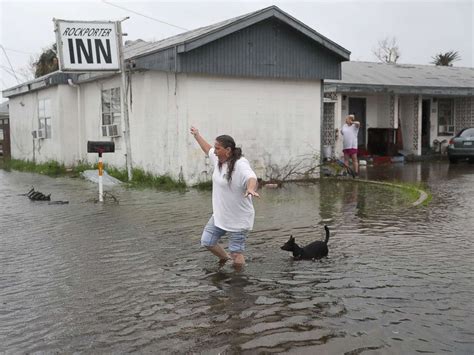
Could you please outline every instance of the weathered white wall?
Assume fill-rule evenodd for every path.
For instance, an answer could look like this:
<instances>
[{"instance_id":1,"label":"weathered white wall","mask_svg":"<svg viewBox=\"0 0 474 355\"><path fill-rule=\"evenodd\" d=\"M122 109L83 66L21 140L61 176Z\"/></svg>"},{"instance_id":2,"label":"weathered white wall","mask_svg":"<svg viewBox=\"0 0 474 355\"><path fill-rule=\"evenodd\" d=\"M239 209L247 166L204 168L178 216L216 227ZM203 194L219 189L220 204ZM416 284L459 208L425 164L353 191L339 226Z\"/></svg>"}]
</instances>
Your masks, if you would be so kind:
<instances>
[{"instance_id":1,"label":"weathered white wall","mask_svg":"<svg viewBox=\"0 0 474 355\"><path fill-rule=\"evenodd\" d=\"M287 165L290 160L296 161L309 154L320 154L321 86L320 82L310 82L283 80L212 78L200 76L186 76L183 85L177 85L184 90L179 92L186 96L187 105L185 115L187 124L181 132L185 132L183 139L189 153L187 170L191 175L191 181L201 177L198 175L205 167L197 145L186 129L192 124L200 128L203 135L212 143L216 136L222 134L230 134L242 148L245 155L252 163L258 176L265 177L266 167L275 164L281 166Z\"/></svg>"},{"instance_id":2,"label":"weathered white wall","mask_svg":"<svg viewBox=\"0 0 474 355\"><path fill-rule=\"evenodd\" d=\"M54 151L57 154L55 160L60 161L69 166L73 165L80 159L78 147L78 138L77 134L78 130L77 92L76 89L68 85L59 85L56 89L56 98L55 98L58 116L54 118L56 130L53 130L53 136L51 141L54 142Z\"/></svg>"},{"instance_id":3,"label":"weathered white wall","mask_svg":"<svg viewBox=\"0 0 474 355\"><path fill-rule=\"evenodd\" d=\"M67 165L72 165L77 161L78 155L76 134L77 128L77 112L75 109L77 104L75 91L66 85L62 85L32 92L27 94L14 97L10 99L10 113L12 152L12 159L34 160L39 163L45 162L51 160L59 161ZM51 103L51 138L43 139L33 139L31 132L38 129L39 125L38 116L38 102L43 99L49 99Z\"/></svg>"},{"instance_id":4,"label":"weathered white wall","mask_svg":"<svg viewBox=\"0 0 474 355\"><path fill-rule=\"evenodd\" d=\"M285 165L292 159L296 159L306 154L320 153L320 100L321 86L319 82L309 82L215 77L181 74L177 75L161 72L149 72L135 75L132 80L134 101L132 109L131 126L133 158L134 164L156 174L169 174L175 178L181 173L188 183L210 179L208 161L189 132L190 125L195 125L210 144L214 144L214 138L222 134L228 134L234 137L238 145L242 147L244 154L251 162L258 175L265 178L266 168L269 164Z\"/></svg>"},{"instance_id":5,"label":"weathered white wall","mask_svg":"<svg viewBox=\"0 0 474 355\"><path fill-rule=\"evenodd\" d=\"M190 125L198 127L206 139L213 145L215 136L226 134L233 136L260 177L266 178L268 165L282 166L311 154L320 154L321 82L216 77L158 72L134 73L132 80L132 102L130 106L130 122L133 165L155 174L168 174L175 178L182 176L188 183L210 179L208 161L189 132ZM120 86L120 77L116 76L112 78L81 84L79 88L68 85L61 85L12 98L10 107L11 115L12 157L33 160L33 142L31 131L38 128L38 100L44 98L51 99L52 119L52 139L35 140L35 157L37 161L57 160L71 166L83 160L93 163L97 161L97 154L86 154L86 144L88 140L112 140L101 135L101 91ZM125 153L124 138L114 138L117 153L104 154L104 163L125 169Z\"/></svg>"},{"instance_id":6,"label":"weathered white wall","mask_svg":"<svg viewBox=\"0 0 474 355\"><path fill-rule=\"evenodd\" d=\"M11 159L33 160L33 138L30 132L38 128L38 122L37 97L36 93L29 94L13 97L9 101L10 126L11 148Z\"/></svg>"}]
</instances>

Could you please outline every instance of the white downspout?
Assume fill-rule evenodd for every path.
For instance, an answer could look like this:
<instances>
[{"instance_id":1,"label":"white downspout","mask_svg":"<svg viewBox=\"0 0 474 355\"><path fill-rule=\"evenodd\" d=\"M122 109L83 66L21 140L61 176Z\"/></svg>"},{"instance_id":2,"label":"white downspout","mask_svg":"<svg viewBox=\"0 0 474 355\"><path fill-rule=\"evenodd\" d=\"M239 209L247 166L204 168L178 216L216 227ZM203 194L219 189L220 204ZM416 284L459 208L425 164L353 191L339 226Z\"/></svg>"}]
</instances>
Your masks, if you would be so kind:
<instances>
[{"instance_id":1,"label":"white downspout","mask_svg":"<svg viewBox=\"0 0 474 355\"><path fill-rule=\"evenodd\" d=\"M83 161L82 148L82 120L81 122L82 113L81 106L82 108L81 101L81 90L80 85L76 84L71 80L73 79L68 79L68 84L72 87L76 88L77 90L77 117L78 131L77 129L78 135L77 134L78 142L78 155L79 161Z\"/></svg>"}]
</instances>

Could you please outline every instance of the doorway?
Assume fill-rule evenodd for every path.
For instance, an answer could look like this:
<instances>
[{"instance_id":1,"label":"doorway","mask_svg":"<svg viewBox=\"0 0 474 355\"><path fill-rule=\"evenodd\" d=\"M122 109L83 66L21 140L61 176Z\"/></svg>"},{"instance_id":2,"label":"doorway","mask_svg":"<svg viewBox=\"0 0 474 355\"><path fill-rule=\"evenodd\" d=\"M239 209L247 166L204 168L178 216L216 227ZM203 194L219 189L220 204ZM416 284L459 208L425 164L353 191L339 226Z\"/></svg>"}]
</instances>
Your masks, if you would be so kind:
<instances>
[{"instance_id":1,"label":"doorway","mask_svg":"<svg viewBox=\"0 0 474 355\"><path fill-rule=\"evenodd\" d=\"M7 118L0 118L0 157L7 158L5 159L10 159L11 155L10 148L10 134L9 119Z\"/></svg>"},{"instance_id":2,"label":"doorway","mask_svg":"<svg viewBox=\"0 0 474 355\"><path fill-rule=\"evenodd\" d=\"M355 120L361 122L361 127L358 133L358 143L359 149L366 149L366 98L354 98L350 97L349 100L349 114L353 114L355 116Z\"/></svg>"},{"instance_id":3,"label":"doorway","mask_svg":"<svg viewBox=\"0 0 474 355\"><path fill-rule=\"evenodd\" d=\"M421 136L421 140L422 154L426 154L426 153L430 148L430 118L431 104L431 100L429 99L423 99L422 102L422 109Z\"/></svg>"}]
</instances>

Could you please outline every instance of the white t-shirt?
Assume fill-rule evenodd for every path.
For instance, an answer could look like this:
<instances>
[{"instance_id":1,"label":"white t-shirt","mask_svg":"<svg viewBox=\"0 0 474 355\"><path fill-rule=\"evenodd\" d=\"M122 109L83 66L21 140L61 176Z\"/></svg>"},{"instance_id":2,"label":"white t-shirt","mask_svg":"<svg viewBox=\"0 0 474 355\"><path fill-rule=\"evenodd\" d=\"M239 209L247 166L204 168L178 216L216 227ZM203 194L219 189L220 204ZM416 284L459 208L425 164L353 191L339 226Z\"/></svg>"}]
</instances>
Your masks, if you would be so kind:
<instances>
[{"instance_id":1,"label":"white t-shirt","mask_svg":"<svg viewBox=\"0 0 474 355\"><path fill-rule=\"evenodd\" d=\"M343 136L343 149L357 149L358 147L358 136L359 126L355 124L350 125L344 124L341 130L341 132Z\"/></svg>"},{"instance_id":2,"label":"white t-shirt","mask_svg":"<svg viewBox=\"0 0 474 355\"><path fill-rule=\"evenodd\" d=\"M251 230L253 227L255 213L252 201L252 196L244 197L247 187L247 182L249 178L256 178L256 175L251 168L247 159L242 157L235 162L232 178L230 184L227 178L227 163L222 164L221 169L219 170L217 157L214 153L214 148L210 148L208 155L211 163L214 167L212 179L213 183L212 198L214 222L216 226L226 231L235 232L246 230Z\"/></svg>"}]
</instances>

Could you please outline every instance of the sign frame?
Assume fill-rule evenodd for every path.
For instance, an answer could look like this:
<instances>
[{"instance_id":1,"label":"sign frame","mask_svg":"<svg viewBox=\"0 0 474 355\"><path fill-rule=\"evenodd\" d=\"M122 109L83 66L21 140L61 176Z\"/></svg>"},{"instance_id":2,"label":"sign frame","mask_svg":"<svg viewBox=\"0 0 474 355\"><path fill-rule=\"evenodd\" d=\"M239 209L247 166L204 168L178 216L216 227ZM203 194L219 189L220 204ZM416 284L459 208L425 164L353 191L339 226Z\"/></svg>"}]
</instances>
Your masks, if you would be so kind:
<instances>
[{"instance_id":1,"label":"sign frame","mask_svg":"<svg viewBox=\"0 0 474 355\"><path fill-rule=\"evenodd\" d=\"M63 72L121 72L121 59L122 43L120 43L120 38L119 29L116 21L92 21L70 20L54 19L54 30L56 34L57 51L60 71ZM88 25L93 26L98 30L97 34L101 34L100 30L110 30L109 35L110 33L109 40L114 43L110 43L110 55L112 59L112 63L76 63L70 63L70 60L66 62L65 58L68 54L68 53L63 52L69 50L69 54L71 54L70 49L68 44L64 45L64 41L74 37L63 36L63 26L69 26L76 29L75 25L78 26L77 30ZM99 52L96 49L96 54ZM78 59L81 57L79 54ZM82 38L78 36L77 38Z\"/></svg>"}]
</instances>

